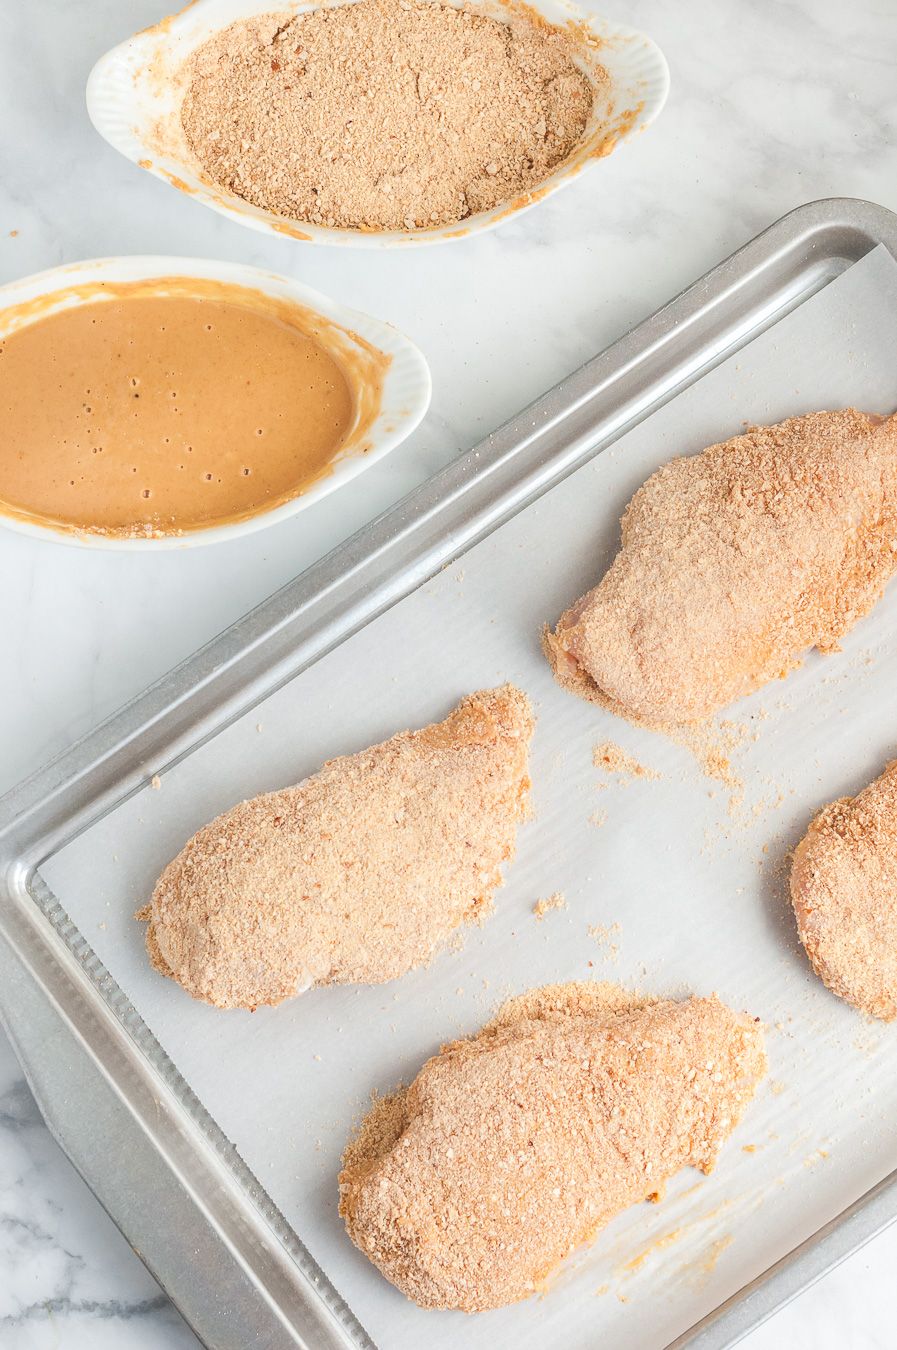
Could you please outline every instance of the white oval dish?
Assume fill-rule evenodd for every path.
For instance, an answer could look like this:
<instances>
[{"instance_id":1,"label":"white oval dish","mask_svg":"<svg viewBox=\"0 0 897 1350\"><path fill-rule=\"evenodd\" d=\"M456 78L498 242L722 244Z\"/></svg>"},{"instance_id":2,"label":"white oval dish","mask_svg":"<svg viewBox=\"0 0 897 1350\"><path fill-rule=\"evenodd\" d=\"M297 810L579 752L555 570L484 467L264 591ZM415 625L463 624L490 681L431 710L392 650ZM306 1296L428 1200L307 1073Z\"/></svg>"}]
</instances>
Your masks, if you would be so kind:
<instances>
[{"instance_id":1,"label":"white oval dish","mask_svg":"<svg viewBox=\"0 0 897 1350\"><path fill-rule=\"evenodd\" d=\"M288 277L249 266L211 260L156 256L126 256L84 261L41 272L0 287L0 338L13 330L11 311L20 306L59 293L59 304L40 309L37 319L76 303L104 303L95 297L86 301L72 296L72 289L101 282L116 283L161 280L209 280L237 285L306 307L337 328L347 350L368 344L391 358L382 380L382 393L376 417L364 432L364 453L352 444L352 427L347 434L347 445L336 454L331 472L288 501L241 519L170 535L140 538L96 534L66 526L56 526L6 512L0 505L0 524L32 536L85 547L137 551L190 547L234 539L289 518L357 476L396 447L419 425L429 405L432 384L428 367L419 349L391 325L342 305Z\"/></svg>"},{"instance_id":2,"label":"white oval dish","mask_svg":"<svg viewBox=\"0 0 897 1350\"><path fill-rule=\"evenodd\" d=\"M408 231L371 231L330 228L287 219L250 204L205 176L188 146L180 125L179 110L183 91L177 75L187 57L212 34L241 18L265 12L304 12L321 6L295 0L195 0L186 9L116 46L96 62L87 82L87 109L95 127L107 141L129 159L213 209L249 227L310 242L359 247L382 247L450 241L487 230L571 182L582 169L597 162L627 137L646 128L660 113L669 91L669 68L659 48L644 34L582 10L567 0L535 0L528 6L552 24L568 29L575 41L580 66L587 74L599 65L610 74L610 102L597 102L580 147L541 184L511 201L451 225ZM496 19L512 19L518 0L477 0L476 8ZM442 0L460 7L462 0Z\"/></svg>"}]
</instances>

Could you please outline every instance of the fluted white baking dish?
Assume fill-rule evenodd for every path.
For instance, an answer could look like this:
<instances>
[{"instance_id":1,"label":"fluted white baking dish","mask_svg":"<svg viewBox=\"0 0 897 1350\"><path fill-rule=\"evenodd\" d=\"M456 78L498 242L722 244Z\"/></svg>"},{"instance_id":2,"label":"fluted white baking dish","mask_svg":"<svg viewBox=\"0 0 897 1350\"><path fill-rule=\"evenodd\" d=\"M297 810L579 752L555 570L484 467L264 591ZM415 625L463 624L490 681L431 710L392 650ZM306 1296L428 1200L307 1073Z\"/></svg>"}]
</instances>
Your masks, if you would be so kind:
<instances>
[{"instance_id":1,"label":"fluted white baking dish","mask_svg":"<svg viewBox=\"0 0 897 1350\"><path fill-rule=\"evenodd\" d=\"M347 483L404 441L418 426L429 406L431 387L430 371L419 349L391 325L343 305L291 278L263 269L225 261L158 256L113 257L78 262L34 274L0 287L0 339L18 326L79 303L103 303L96 293L79 294L80 289L102 283L201 279L225 282L293 303L318 316L340 346L333 349L338 359L342 349L348 359L366 357L365 343L390 358L381 381L379 409L371 425L351 427L329 473L286 502L239 520L156 538L123 538L46 525L0 507L0 524L39 538L91 548L148 552L201 545L230 540L283 521Z\"/></svg>"},{"instance_id":2,"label":"fluted white baking dish","mask_svg":"<svg viewBox=\"0 0 897 1350\"><path fill-rule=\"evenodd\" d=\"M177 75L185 59L212 34L240 18L264 12L303 12L320 6L300 0L194 0L185 9L113 48L98 61L87 82L88 113L102 137L129 159L209 207L251 228L316 243L370 247L445 242L487 230L571 182L581 171L595 165L624 140L648 127L661 111L669 90L669 70L660 49L646 35L562 0L477 0L476 9L506 21L516 10L531 9L551 23L569 29L576 48L578 63L587 74L600 64L610 76L610 91L600 93L581 143L572 156L541 184L510 201L451 225L411 231L368 231L330 228L289 220L250 204L212 181L202 170L186 143L178 115L184 88ZM465 0L443 0L461 7Z\"/></svg>"}]
</instances>

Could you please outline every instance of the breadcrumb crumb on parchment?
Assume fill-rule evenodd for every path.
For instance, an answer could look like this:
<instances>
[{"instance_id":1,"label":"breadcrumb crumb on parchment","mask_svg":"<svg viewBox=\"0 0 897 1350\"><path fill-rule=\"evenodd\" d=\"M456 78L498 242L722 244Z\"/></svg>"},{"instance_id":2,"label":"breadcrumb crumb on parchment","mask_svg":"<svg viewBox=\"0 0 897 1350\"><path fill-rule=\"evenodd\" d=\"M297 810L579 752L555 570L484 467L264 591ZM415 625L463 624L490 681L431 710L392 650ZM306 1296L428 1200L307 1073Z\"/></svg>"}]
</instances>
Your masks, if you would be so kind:
<instances>
[{"instance_id":1,"label":"breadcrumb crumb on parchment","mask_svg":"<svg viewBox=\"0 0 897 1350\"><path fill-rule=\"evenodd\" d=\"M551 910L567 909L567 902L564 894L558 891L546 898L538 900L533 907L533 914L537 920L542 920Z\"/></svg>"},{"instance_id":2,"label":"breadcrumb crumb on parchment","mask_svg":"<svg viewBox=\"0 0 897 1350\"><path fill-rule=\"evenodd\" d=\"M662 777L659 772L642 764L618 745L612 742L604 742L593 749L593 763L595 767L614 775L652 780L658 780Z\"/></svg>"}]
</instances>

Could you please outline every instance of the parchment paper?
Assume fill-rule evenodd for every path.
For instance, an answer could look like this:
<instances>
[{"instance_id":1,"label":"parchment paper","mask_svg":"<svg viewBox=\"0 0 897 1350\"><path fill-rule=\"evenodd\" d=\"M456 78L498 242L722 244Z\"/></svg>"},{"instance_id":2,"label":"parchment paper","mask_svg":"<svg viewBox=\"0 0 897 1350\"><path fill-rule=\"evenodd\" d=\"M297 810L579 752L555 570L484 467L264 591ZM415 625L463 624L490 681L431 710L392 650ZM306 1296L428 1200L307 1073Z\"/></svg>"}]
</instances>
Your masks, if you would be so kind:
<instances>
[{"instance_id":1,"label":"parchment paper","mask_svg":"<svg viewBox=\"0 0 897 1350\"><path fill-rule=\"evenodd\" d=\"M821 804L866 785L897 752L897 584L833 657L811 656L800 671L730 710L743 738L733 763L745 782L744 803L703 774L687 750L575 699L555 686L539 650L539 631L597 579L617 545L619 515L633 491L658 464L739 432L744 424L850 404L881 413L897 408L897 264L880 248L428 584L185 761L53 859L44 870L47 881L207 1107L384 1350L459 1350L662 1346L817 1228L897 1164L897 1028L871 1023L824 990L801 953L787 898L786 857ZM714 991L767 1024L771 1074L710 1179L682 1172L659 1205L641 1205L621 1216L555 1276L547 1293L510 1309L473 1317L420 1311L396 1292L348 1242L336 1212L340 1151L371 1094L410 1078L442 1041L479 1028L503 997L543 982L602 978L655 993ZM463 693L509 679L528 690L540 714L532 761L536 818L521 830L519 852L488 924L424 969L384 987L319 990L273 1010L223 1013L199 1004L149 968L133 911L146 900L158 872L197 827L240 798L303 778L332 755L363 748L401 728L443 717ZM604 740L616 741L663 777L613 783L592 766L592 748ZM532 905L560 889L569 907L536 921Z\"/></svg>"}]
</instances>

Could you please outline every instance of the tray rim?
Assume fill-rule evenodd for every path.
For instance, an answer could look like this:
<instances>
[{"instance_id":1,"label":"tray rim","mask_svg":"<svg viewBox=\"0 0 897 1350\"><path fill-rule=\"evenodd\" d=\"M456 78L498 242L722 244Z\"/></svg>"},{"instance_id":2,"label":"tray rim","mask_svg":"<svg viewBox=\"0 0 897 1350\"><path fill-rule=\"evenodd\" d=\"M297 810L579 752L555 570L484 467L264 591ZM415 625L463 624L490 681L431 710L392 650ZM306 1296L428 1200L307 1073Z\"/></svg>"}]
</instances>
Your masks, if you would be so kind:
<instances>
[{"instance_id":1,"label":"tray rim","mask_svg":"<svg viewBox=\"0 0 897 1350\"><path fill-rule=\"evenodd\" d=\"M71 1097L62 1102L53 1074L54 1055L81 1055L118 1112L116 1129L138 1128L156 1150L151 1159L168 1179L199 1158L202 1173L183 1188L208 1234L211 1277L236 1281L265 1346L372 1346L360 1325L134 1012L155 1049L155 1066L111 1006L119 999L131 1004L94 956L82 966L64 940L66 917L39 877L39 864L105 813L363 626L693 381L880 242L897 258L897 216L876 204L848 199L830 199L798 206L495 432L215 638L0 801L0 1011L49 1125L61 1145L170 1295L200 1339L220 1350L242 1345L223 1338L213 1291L194 1288L163 1243L153 1240L127 1200L124 1176L101 1178ZM735 1343L897 1217L897 1169L825 1226L671 1343L670 1350L717 1350ZM220 1214L214 1201L216 1155L242 1189L237 1214ZM20 1012L37 995L65 1050L30 1033ZM283 1313L284 1282L295 1284L295 1267L305 1275L305 1292ZM268 653L264 682L250 673L262 647ZM706 359L706 335L722 322L713 355ZM268 1298L253 1305L252 1289ZM159 1118L148 1124L148 1102Z\"/></svg>"}]
</instances>

